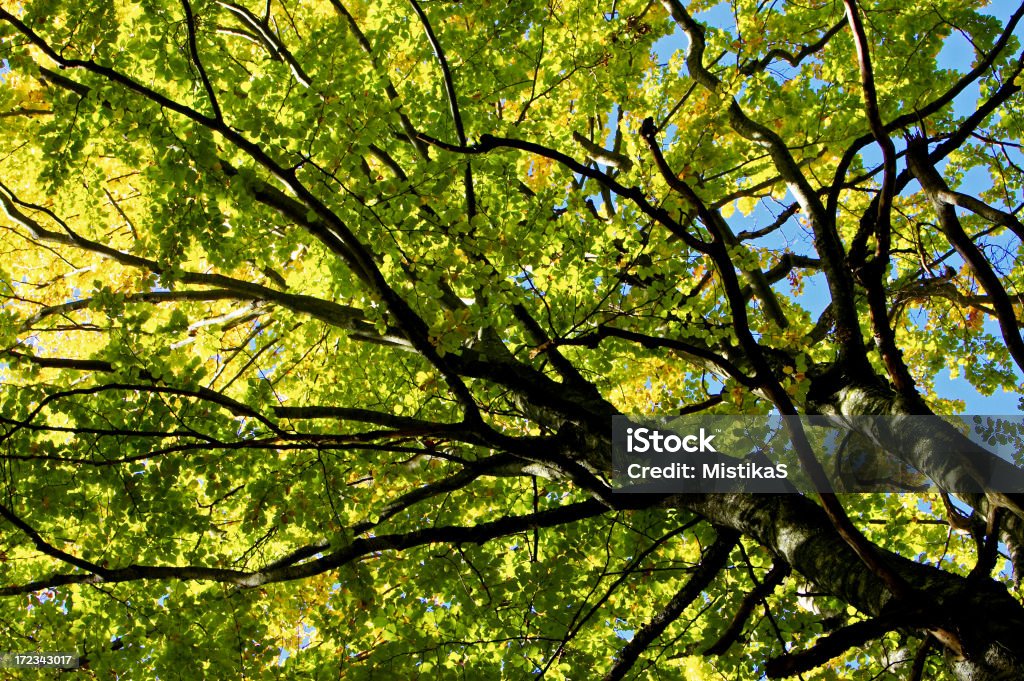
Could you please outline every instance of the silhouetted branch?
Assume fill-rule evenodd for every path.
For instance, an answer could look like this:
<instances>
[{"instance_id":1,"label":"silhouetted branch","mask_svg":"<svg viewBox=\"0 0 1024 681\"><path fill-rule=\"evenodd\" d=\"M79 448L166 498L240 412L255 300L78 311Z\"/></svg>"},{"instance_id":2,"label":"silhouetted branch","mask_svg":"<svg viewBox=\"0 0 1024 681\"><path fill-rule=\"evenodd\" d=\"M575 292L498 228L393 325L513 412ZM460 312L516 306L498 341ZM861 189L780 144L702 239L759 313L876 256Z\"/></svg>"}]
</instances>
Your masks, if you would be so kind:
<instances>
[{"instance_id":1,"label":"silhouetted branch","mask_svg":"<svg viewBox=\"0 0 1024 681\"><path fill-rule=\"evenodd\" d=\"M680 617L687 607L705 590L724 567L733 548L739 540L739 534L735 531L719 528L717 538L701 559L700 565L689 577L686 583L660 612L650 621L634 633L633 637L619 653L615 665L603 676L603 681L617 681L625 677L644 651L659 637L670 624Z\"/></svg>"}]
</instances>

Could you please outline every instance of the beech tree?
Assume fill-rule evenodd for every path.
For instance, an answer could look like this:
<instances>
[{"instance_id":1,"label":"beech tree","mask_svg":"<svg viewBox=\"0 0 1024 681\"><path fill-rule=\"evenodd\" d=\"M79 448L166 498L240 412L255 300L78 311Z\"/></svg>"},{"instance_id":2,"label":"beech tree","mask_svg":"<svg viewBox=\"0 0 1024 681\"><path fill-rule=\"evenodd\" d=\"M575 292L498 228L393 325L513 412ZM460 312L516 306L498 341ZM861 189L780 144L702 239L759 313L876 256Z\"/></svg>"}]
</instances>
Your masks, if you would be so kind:
<instances>
[{"instance_id":1,"label":"beech tree","mask_svg":"<svg viewBox=\"0 0 1024 681\"><path fill-rule=\"evenodd\" d=\"M1024 569L1024 494L984 489L953 435L904 417L961 412L964 402L935 378L953 372L982 393L1021 392L1024 168L1019 8L947 0L724 3L632 0L517 2L147 0L136 2L28 0L0 8L8 73L0 92L0 202L3 206L0 331L0 647L14 651L77 651L85 678L602 678L1007 679L1024 677L1024 612L1017 580ZM623 494L611 486L611 421L615 415L766 414L888 417L896 456L942 489L936 494ZM815 451L797 427L792 442L809 474L819 470Z\"/></svg>"}]
</instances>

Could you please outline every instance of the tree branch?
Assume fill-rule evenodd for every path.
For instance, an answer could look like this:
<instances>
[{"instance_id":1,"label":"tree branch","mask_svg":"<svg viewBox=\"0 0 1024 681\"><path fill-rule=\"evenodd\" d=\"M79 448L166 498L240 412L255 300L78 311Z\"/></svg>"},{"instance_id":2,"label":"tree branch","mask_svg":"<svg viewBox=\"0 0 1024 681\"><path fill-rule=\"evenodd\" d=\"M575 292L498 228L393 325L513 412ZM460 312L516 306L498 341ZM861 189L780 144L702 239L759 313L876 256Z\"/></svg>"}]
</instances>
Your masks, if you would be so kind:
<instances>
[{"instance_id":1,"label":"tree branch","mask_svg":"<svg viewBox=\"0 0 1024 681\"><path fill-rule=\"evenodd\" d=\"M686 583L660 612L639 630L619 653L616 663L603 677L603 681L618 681L626 675L640 657L666 629L673 622L680 617L687 607L705 590L724 567L733 548L739 540L739 534L732 530L718 527L718 537L703 556L699 566L690 576Z\"/></svg>"},{"instance_id":2,"label":"tree branch","mask_svg":"<svg viewBox=\"0 0 1024 681\"><path fill-rule=\"evenodd\" d=\"M563 153L536 143L510 138L500 138L485 134L481 136L478 144L469 146L451 145L421 133L419 137L426 143L451 152L469 154L483 154L495 149L506 148L516 149L551 159L573 172L594 180L607 187L620 196L633 202L641 212L666 227L678 238L696 252L706 253L706 244L687 232L666 210L649 202L640 187L625 187L614 178L592 167L583 164Z\"/></svg>"},{"instance_id":3,"label":"tree branch","mask_svg":"<svg viewBox=\"0 0 1024 681\"><path fill-rule=\"evenodd\" d=\"M312 86L312 81L295 58L283 43L274 33L267 24L265 20L261 20L244 7L225 0L216 0L218 4L236 15L241 21L252 29L265 47L269 46L270 53L276 58L285 62L289 67L293 75L300 84L308 88Z\"/></svg>"},{"instance_id":4,"label":"tree branch","mask_svg":"<svg viewBox=\"0 0 1024 681\"><path fill-rule=\"evenodd\" d=\"M979 247L974 243L963 229L952 205L944 200L943 195L948 193L948 188L944 180L928 160L927 145L923 138L913 137L908 140L908 159L911 170L935 208L941 228L948 240L971 269L990 298L992 306L997 314L997 319L1007 349L1020 369L1024 371L1024 344L1012 302L998 276Z\"/></svg>"},{"instance_id":5,"label":"tree branch","mask_svg":"<svg viewBox=\"0 0 1024 681\"><path fill-rule=\"evenodd\" d=\"M453 77L444 52L436 36L424 11L416 0L408 0L422 25L442 71L443 83L456 132L459 145L465 147L467 143L463 122L459 108ZM467 205L467 214L470 219L477 214L477 209L471 164L467 161L464 173L464 187Z\"/></svg>"},{"instance_id":6,"label":"tree branch","mask_svg":"<svg viewBox=\"0 0 1024 681\"><path fill-rule=\"evenodd\" d=\"M381 69L379 63L367 38L352 15L340 0L330 0L333 7L346 21L362 51L367 55L374 70L384 78L385 92L391 102L399 101L399 96L390 78L385 71ZM419 139L418 134L408 117L399 105L400 123L407 138L418 154L424 160L429 160L428 147Z\"/></svg>"},{"instance_id":7,"label":"tree branch","mask_svg":"<svg viewBox=\"0 0 1024 681\"><path fill-rule=\"evenodd\" d=\"M180 0L185 16L185 21L188 37L189 51L193 62L199 74L215 117L219 121L223 122L223 115L214 90L199 55L196 38L195 25L190 0Z\"/></svg>"},{"instance_id":8,"label":"tree branch","mask_svg":"<svg viewBox=\"0 0 1024 681\"><path fill-rule=\"evenodd\" d=\"M945 108L963 91L989 69L1009 43L1018 24L1024 16L1024 3L1022 3L1008 20L1002 32L990 51L982 57L972 69L963 76L947 91L921 108L914 111L897 117L884 126L884 132L889 133L913 125ZM874 140L874 134L870 132L858 138L848 147L836 168L827 201L827 209L830 214L835 214L838 208L840 193L844 186L846 174L855 157L863 148ZM1004 85L1012 84L1012 77Z\"/></svg>"},{"instance_id":9,"label":"tree branch","mask_svg":"<svg viewBox=\"0 0 1024 681\"><path fill-rule=\"evenodd\" d=\"M915 623L915 617L899 616L883 616L855 623L842 628L819 640L811 648L801 651L792 651L783 656L770 659L766 666L765 671L767 678L783 678L808 672L824 664L854 647L860 647L870 641L878 638L895 629Z\"/></svg>"},{"instance_id":10,"label":"tree branch","mask_svg":"<svg viewBox=\"0 0 1024 681\"><path fill-rule=\"evenodd\" d=\"M843 356L854 362L865 354L855 304L854 283L845 265L846 255L837 234L831 227L834 223L782 139L768 128L754 121L744 112L735 98L730 97L727 107L727 114L731 127L741 136L767 149L775 166L808 217L814 236L816 247L822 259L822 268L829 286L837 326L844 343L840 346ZM685 60L690 76L710 92L718 93L720 82L702 63L706 45L703 28L693 19L679 0L661 0L671 17L678 23L689 40Z\"/></svg>"},{"instance_id":11,"label":"tree branch","mask_svg":"<svg viewBox=\"0 0 1024 681\"><path fill-rule=\"evenodd\" d=\"M745 64L738 70L745 75L752 75L765 69L773 60L782 59L786 61L792 66L797 66L807 57L823 49L834 36L840 32L845 25L845 21L839 21L826 31L819 40L809 44L801 46L800 50L794 54L780 48L773 48L759 60Z\"/></svg>"},{"instance_id":12,"label":"tree branch","mask_svg":"<svg viewBox=\"0 0 1024 681\"><path fill-rule=\"evenodd\" d=\"M696 345L685 341L657 336L652 336L600 323L595 330L574 338L557 340L558 345L597 347L605 338L616 338L636 343L646 348L667 348L695 357L711 365L717 371L732 378L745 387L752 388L756 386L754 379L747 375L728 359L705 346Z\"/></svg>"},{"instance_id":13,"label":"tree branch","mask_svg":"<svg viewBox=\"0 0 1024 681\"><path fill-rule=\"evenodd\" d=\"M758 603L764 601L785 579L789 575L791 570L787 563L776 561L761 583L754 582L754 589L745 594L730 623L716 641L703 652L703 656L715 656L725 654L733 644L737 642L749 617Z\"/></svg>"},{"instance_id":14,"label":"tree branch","mask_svg":"<svg viewBox=\"0 0 1024 681\"><path fill-rule=\"evenodd\" d=\"M384 551L402 551L434 543L461 544L470 543L481 544L495 538L539 528L552 527L603 514L609 509L595 499L521 516L512 516L472 526L445 526L418 530L403 534L393 534L357 539L318 559L297 563L295 557L310 549L301 549L274 563L276 567L250 572L221 568L186 566L129 565L121 568L107 569L54 550L41 550L51 556L82 569L85 573L56 573L47 578L23 584L0 587L0 597L31 593L42 589L75 584L119 583L155 579L186 581L212 581L249 589L273 583L303 579L341 567L365 556ZM0 514L12 522L8 510L0 505Z\"/></svg>"},{"instance_id":15,"label":"tree branch","mask_svg":"<svg viewBox=\"0 0 1024 681\"><path fill-rule=\"evenodd\" d=\"M861 247L866 245L866 238L851 248L849 258L855 273L859 273L867 291L870 320L875 341L894 386L910 403L921 403L921 412L926 412L915 386L915 382L896 342L895 335L889 321L889 309L886 293L885 278L889 268L892 230L891 215L896 179L896 152L894 144L886 132L880 115L868 41L855 0L844 0L847 17L853 35L857 53L865 112L873 137L881 149L883 158L883 176L881 190L870 206L875 210L873 215L869 212L862 217L862 234L875 234L876 248L872 260L866 261Z\"/></svg>"}]
</instances>

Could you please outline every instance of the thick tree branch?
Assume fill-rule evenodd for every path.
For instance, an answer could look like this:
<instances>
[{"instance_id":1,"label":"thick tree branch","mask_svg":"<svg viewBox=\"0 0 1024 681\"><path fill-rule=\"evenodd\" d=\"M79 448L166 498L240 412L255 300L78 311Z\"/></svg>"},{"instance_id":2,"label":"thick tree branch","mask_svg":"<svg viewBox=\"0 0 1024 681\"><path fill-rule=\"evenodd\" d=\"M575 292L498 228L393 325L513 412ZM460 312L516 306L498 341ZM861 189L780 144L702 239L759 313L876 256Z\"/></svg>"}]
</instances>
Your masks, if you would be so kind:
<instances>
[{"instance_id":1,"label":"thick tree branch","mask_svg":"<svg viewBox=\"0 0 1024 681\"><path fill-rule=\"evenodd\" d=\"M752 334L743 298L742 289L736 276L725 233L721 227L721 217L707 208L689 185L669 171L655 136L652 119L648 118L643 123L641 132L667 182L690 203L714 237L709 252L721 276L730 308L735 333L741 348L754 368L753 380L768 397L783 416L796 416L798 412L790 396L775 376L766 359L762 348ZM808 475L818 493L823 508L839 534L849 545L864 564L883 581L896 597L902 600L917 599L910 585L879 558L875 548L852 523L835 494L825 470L817 459L799 419L787 418L784 424L801 466Z\"/></svg>"},{"instance_id":2,"label":"thick tree branch","mask_svg":"<svg viewBox=\"0 0 1024 681\"><path fill-rule=\"evenodd\" d=\"M791 651L786 655L770 659L766 666L765 673L768 678L784 678L808 672L823 665L852 648L860 647L872 640L879 638L888 632L903 626L923 624L914 618L902 615L893 617L884 616L855 623L842 628L817 641L811 648L801 651Z\"/></svg>"},{"instance_id":3,"label":"thick tree branch","mask_svg":"<svg viewBox=\"0 0 1024 681\"><path fill-rule=\"evenodd\" d=\"M155 291L132 293L124 295L124 302L142 302L156 304L179 302L213 302L226 300L255 302L262 299L239 292L219 290L188 290L184 291ZM53 316L62 316L77 311L86 309L95 304L94 298L82 298L82 299L56 305L44 307L22 321L21 326L22 330L27 330L43 319Z\"/></svg>"},{"instance_id":4,"label":"thick tree branch","mask_svg":"<svg viewBox=\"0 0 1024 681\"><path fill-rule=\"evenodd\" d=\"M62 551L46 541L41 534L23 520L10 509L0 503L0 515L28 537L39 552L59 561L97 575L102 575L106 573L106 569L96 564Z\"/></svg>"},{"instance_id":5,"label":"thick tree branch","mask_svg":"<svg viewBox=\"0 0 1024 681\"><path fill-rule=\"evenodd\" d=\"M937 187L935 189L936 198L945 203L968 209L992 223L1006 227L1022 241L1024 241L1024 224L1013 214L996 208L973 196L948 189L944 190Z\"/></svg>"},{"instance_id":6,"label":"thick tree branch","mask_svg":"<svg viewBox=\"0 0 1024 681\"><path fill-rule=\"evenodd\" d=\"M945 201L943 196L949 193L948 186L928 159L926 141L916 137L908 140L908 158L912 172L919 181L938 214L940 225L946 237L971 269L990 298L1006 347L1020 369L1024 370L1024 345L1013 304L1005 288L983 252L970 238L963 228L952 204Z\"/></svg>"},{"instance_id":7,"label":"thick tree branch","mask_svg":"<svg viewBox=\"0 0 1024 681\"><path fill-rule=\"evenodd\" d=\"M897 390L910 401L921 402L912 376L897 345L894 332L889 322L889 308L886 295L885 278L889 268L892 232L891 215L896 179L896 153L895 146L886 131L880 115L868 40L855 0L844 0L847 17L856 46L865 111L873 137L881 149L883 158L883 178L880 192L871 205L875 214L865 214L862 219L867 224L862 233L873 233L877 242L873 258L868 262L858 248L850 248L850 262L860 275L867 290L870 316L874 338L887 370Z\"/></svg>"}]
</instances>

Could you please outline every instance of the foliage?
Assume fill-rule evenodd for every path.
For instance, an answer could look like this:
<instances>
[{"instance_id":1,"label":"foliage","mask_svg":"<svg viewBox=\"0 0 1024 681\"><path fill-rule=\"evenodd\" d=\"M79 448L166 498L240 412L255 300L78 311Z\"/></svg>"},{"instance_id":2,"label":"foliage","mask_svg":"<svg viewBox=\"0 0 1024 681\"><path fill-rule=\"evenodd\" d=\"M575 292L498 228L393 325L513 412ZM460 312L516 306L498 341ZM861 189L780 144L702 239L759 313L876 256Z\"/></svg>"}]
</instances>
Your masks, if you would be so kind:
<instances>
[{"instance_id":1,"label":"foliage","mask_svg":"<svg viewBox=\"0 0 1024 681\"><path fill-rule=\"evenodd\" d=\"M86 678L696 678L757 678L804 670L803 678L1013 678L1024 666L1019 630L1024 504L1018 495L918 495L626 498L608 487L611 416L632 413L948 414L964 404L935 386L942 372L959 374L980 392L1021 392L1022 193L1020 16L972 2L599 2L269 1L260 7L223 0L118 2L30 0L0 8L4 54L13 68L0 92L0 201L3 205L0 330L0 562L0 649L80 651ZM929 460L910 462L938 480Z\"/></svg>"}]
</instances>

